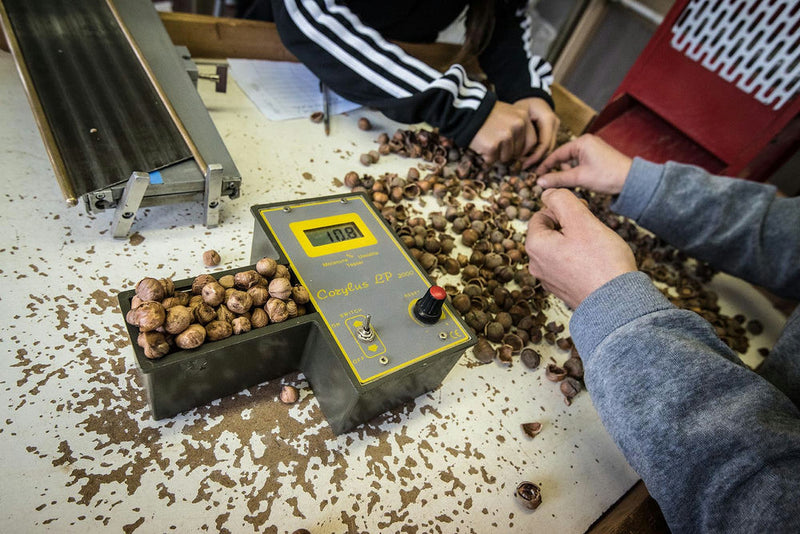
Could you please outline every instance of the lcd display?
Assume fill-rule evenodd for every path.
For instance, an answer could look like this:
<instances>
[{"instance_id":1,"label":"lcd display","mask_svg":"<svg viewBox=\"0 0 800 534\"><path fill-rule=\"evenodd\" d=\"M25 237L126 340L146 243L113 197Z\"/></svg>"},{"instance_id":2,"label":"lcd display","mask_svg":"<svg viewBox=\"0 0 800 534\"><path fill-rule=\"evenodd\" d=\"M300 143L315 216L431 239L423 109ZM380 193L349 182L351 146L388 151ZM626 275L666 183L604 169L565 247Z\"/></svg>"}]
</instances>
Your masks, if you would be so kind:
<instances>
[{"instance_id":1,"label":"lcd display","mask_svg":"<svg viewBox=\"0 0 800 534\"><path fill-rule=\"evenodd\" d=\"M312 246L317 247L346 241L363 237L364 236L354 222L346 222L346 223L316 228L307 229L303 231Z\"/></svg>"}]
</instances>

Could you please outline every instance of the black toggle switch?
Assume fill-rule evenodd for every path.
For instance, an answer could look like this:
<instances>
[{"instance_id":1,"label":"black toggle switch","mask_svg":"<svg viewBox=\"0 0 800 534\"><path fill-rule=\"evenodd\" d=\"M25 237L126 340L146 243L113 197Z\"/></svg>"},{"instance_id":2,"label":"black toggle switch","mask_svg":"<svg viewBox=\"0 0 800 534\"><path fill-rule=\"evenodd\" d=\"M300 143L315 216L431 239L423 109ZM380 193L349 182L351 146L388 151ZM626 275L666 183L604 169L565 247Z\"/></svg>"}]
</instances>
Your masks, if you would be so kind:
<instances>
[{"instance_id":1,"label":"black toggle switch","mask_svg":"<svg viewBox=\"0 0 800 534\"><path fill-rule=\"evenodd\" d=\"M446 297L446 292L442 287L434 285L429 288L424 296L415 303L413 310L414 316L421 321L428 324L432 324L437 322L441 316L442 306Z\"/></svg>"}]
</instances>

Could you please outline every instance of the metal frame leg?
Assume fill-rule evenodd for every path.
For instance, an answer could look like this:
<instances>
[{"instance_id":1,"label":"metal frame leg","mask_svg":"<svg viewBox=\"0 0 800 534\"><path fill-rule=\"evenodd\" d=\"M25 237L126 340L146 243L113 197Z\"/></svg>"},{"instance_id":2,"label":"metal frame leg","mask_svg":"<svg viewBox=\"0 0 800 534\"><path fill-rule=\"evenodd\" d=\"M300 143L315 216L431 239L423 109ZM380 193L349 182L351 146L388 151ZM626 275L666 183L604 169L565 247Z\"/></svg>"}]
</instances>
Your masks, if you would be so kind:
<instances>
[{"instance_id":1,"label":"metal frame leg","mask_svg":"<svg viewBox=\"0 0 800 534\"><path fill-rule=\"evenodd\" d=\"M133 172L130 177L125 187L121 198L117 206L112 223L113 237L118 238L123 238L127 237L137 212L145 195L147 188L150 183L150 178L149 173L139 172Z\"/></svg>"},{"instance_id":2,"label":"metal frame leg","mask_svg":"<svg viewBox=\"0 0 800 534\"><path fill-rule=\"evenodd\" d=\"M222 182L223 174L221 164L209 164L208 169L205 175L205 189L204 200L205 224L207 228L213 228L219 225L220 200L222 192Z\"/></svg>"}]
</instances>

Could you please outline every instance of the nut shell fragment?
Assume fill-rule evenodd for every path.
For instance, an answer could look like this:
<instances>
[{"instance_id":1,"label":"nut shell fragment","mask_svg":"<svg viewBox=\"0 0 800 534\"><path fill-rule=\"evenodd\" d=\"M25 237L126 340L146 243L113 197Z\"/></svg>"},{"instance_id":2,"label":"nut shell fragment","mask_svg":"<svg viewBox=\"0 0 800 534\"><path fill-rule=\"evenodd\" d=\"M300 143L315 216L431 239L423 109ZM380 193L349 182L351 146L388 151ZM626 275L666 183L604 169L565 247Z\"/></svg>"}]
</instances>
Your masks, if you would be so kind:
<instances>
[{"instance_id":1,"label":"nut shell fragment","mask_svg":"<svg viewBox=\"0 0 800 534\"><path fill-rule=\"evenodd\" d=\"M542 503L541 491L538 485L527 481L519 484L516 489L515 496L518 502L519 502L525 507L531 510L535 510Z\"/></svg>"},{"instance_id":2,"label":"nut shell fragment","mask_svg":"<svg viewBox=\"0 0 800 534\"><path fill-rule=\"evenodd\" d=\"M542 428L542 424L539 422L532 422L528 423L521 424L523 430L529 437L533 438L541 432Z\"/></svg>"}]
</instances>

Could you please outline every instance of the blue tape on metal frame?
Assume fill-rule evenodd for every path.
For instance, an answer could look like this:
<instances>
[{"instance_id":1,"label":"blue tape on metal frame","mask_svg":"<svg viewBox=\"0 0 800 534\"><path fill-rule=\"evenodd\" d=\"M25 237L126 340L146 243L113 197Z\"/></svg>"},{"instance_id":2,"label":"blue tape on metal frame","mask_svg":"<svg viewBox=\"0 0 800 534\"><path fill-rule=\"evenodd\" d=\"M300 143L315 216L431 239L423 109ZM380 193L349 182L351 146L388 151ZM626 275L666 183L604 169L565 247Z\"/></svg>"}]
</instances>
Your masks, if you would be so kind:
<instances>
[{"instance_id":1,"label":"blue tape on metal frame","mask_svg":"<svg viewBox=\"0 0 800 534\"><path fill-rule=\"evenodd\" d=\"M150 184L163 184L163 179L161 174L158 170L153 172L149 173L150 179Z\"/></svg>"}]
</instances>

